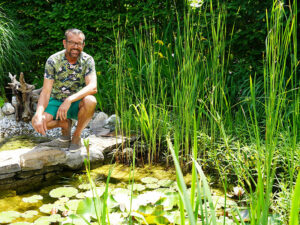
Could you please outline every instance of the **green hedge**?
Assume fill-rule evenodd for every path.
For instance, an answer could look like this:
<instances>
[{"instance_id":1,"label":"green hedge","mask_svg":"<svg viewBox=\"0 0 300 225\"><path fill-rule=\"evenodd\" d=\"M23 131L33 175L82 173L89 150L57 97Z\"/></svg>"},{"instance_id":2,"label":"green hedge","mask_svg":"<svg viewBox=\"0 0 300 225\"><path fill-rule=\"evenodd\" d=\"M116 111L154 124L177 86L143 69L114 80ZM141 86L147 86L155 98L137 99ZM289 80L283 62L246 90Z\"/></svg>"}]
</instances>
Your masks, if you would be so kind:
<instances>
[{"instance_id":1,"label":"green hedge","mask_svg":"<svg viewBox=\"0 0 300 225\"><path fill-rule=\"evenodd\" d=\"M42 85L42 76L46 59L52 54L63 48L62 41L64 37L64 31L69 28L74 27L81 29L86 35L86 44L85 51L95 58L97 71L101 74L99 78L99 98L102 102L101 106L103 110L113 111L114 98L109 96L114 90L114 85L108 71L113 57L113 49L115 45L115 33L119 29L129 42L134 36L133 30L144 26L145 19L156 27L157 36L163 39L173 36L172 32L165 32L172 24L176 26L176 17L181 18L184 10L185 0L168 0L164 1L158 0L107 0L103 1L83 0L72 1L68 0L15 0L3 2L2 6L7 14L16 22L23 31L25 36L24 41L32 52L28 57L30 62L28 66L22 68L28 82L34 83L38 86ZM228 40L234 26L232 40L227 42L231 45L231 58L230 71L233 73L229 76L228 85L232 87L230 93L232 99L236 99L249 94L247 87L249 75L256 73L258 77L262 72L262 57L264 49L264 41L267 33L264 19L266 14L265 9L271 7L273 0L268 0L264 2L252 0L247 1L239 0L230 0L226 2L227 12L227 34Z\"/></svg>"}]
</instances>

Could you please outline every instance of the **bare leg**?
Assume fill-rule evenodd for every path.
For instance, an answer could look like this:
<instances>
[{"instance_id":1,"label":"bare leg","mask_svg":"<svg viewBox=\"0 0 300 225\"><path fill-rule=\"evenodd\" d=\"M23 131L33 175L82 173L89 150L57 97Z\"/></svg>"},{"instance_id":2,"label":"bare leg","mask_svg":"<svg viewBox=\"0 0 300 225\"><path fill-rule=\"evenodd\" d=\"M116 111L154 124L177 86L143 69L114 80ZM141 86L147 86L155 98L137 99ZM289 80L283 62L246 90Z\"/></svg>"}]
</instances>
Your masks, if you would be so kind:
<instances>
[{"instance_id":1,"label":"bare leg","mask_svg":"<svg viewBox=\"0 0 300 225\"><path fill-rule=\"evenodd\" d=\"M82 99L79 105L78 120L77 126L72 138L71 143L76 144L80 144L80 140L81 134L83 130L88 124L92 117L94 113L97 102L95 97L91 95L88 95Z\"/></svg>"},{"instance_id":2,"label":"bare leg","mask_svg":"<svg viewBox=\"0 0 300 225\"><path fill-rule=\"evenodd\" d=\"M59 127L63 128L62 129L62 136L65 136L66 138L70 138L71 136L72 121L69 119L63 121L61 120L53 120L53 116L50 114L45 112L44 115L47 122L47 129L51 129Z\"/></svg>"}]
</instances>

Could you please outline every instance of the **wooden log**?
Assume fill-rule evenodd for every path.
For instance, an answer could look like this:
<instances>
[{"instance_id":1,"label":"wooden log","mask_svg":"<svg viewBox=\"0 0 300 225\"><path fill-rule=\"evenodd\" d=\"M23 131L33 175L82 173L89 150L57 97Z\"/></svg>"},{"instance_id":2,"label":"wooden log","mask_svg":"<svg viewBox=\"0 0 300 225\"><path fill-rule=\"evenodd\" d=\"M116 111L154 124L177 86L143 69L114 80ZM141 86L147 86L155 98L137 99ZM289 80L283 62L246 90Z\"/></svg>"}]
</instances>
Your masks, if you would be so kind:
<instances>
[{"instance_id":1,"label":"wooden log","mask_svg":"<svg viewBox=\"0 0 300 225\"><path fill-rule=\"evenodd\" d=\"M24 75L21 71L19 81L17 81L16 76L9 73L9 76L11 80L11 83L8 83L9 87L6 87L12 89L12 93L16 96L17 105L16 103L16 111L15 116L17 121L21 120L25 122L29 122L33 116L35 111L34 107L35 103L37 103L42 88L35 90L35 86L30 84L25 83Z\"/></svg>"}]
</instances>

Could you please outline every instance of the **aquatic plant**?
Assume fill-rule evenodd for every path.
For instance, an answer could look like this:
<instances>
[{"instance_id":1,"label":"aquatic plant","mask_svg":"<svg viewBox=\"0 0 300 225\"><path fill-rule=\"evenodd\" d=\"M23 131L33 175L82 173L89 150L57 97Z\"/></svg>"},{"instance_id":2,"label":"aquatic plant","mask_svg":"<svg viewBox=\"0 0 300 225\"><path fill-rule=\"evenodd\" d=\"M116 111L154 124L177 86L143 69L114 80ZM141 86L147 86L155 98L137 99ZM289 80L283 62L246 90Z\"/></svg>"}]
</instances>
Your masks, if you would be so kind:
<instances>
[{"instance_id":1,"label":"aquatic plant","mask_svg":"<svg viewBox=\"0 0 300 225\"><path fill-rule=\"evenodd\" d=\"M40 195L32 195L34 196L22 198L22 201L28 203L34 203L38 202L38 201L43 199L44 198Z\"/></svg>"},{"instance_id":2,"label":"aquatic plant","mask_svg":"<svg viewBox=\"0 0 300 225\"><path fill-rule=\"evenodd\" d=\"M23 62L28 62L29 56L29 51L24 41L24 36L17 25L17 24L12 21L4 12L0 4L0 94L1 98L0 102L6 98L4 89L5 85L8 81L8 72L20 72L20 68L27 66Z\"/></svg>"},{"instance_id":3,"label":"aquatic plant","mask_svg":"<svg viewBox=\"0 0 300 225\"><path fill-rule=\"evenodd\" d=\"M17 218L21 216L21 213L20 213L16 211L3 211L5 212L0 212L0 223L9 223L16 219Z\"/></svg>"},{"instance_id":4,"label":"aquatic plant","mask_svg":"<svg viewBox=\"0 0 300 225\"><path fill-rule=\"evenodd\" d=\"M72 197L76 195L77 193L78 195L78 190L76 188L72 187L59 187L57 188L56 188L50 191L49 195L53 198L60 198L64 196L67 197Z\"/></svg>"}]
</instances>

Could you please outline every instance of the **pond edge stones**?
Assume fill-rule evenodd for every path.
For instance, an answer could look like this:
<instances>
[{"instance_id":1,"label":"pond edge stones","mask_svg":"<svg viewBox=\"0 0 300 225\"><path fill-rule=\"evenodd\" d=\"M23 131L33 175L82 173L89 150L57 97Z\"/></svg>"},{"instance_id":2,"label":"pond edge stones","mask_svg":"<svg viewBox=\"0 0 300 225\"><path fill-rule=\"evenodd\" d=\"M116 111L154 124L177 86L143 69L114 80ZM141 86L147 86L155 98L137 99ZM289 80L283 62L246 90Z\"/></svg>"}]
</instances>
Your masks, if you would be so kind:
<instances>
[{"instance_id":1,"label":"pond edge stones","mask_svg":"<svg viewBox=\"0 0 300 225\"><path fill-rule=\"evenodd\" d=\"M78 170L84 168L84 160L89 156L85 147L83 147L79 150L75 152L69 152L67 148L40 146L38 145L31 149L21 149L5 151L0 152L0 190L14 189L20 192L24 192L41 185L43 183L56 179L57 175L64 170ZM95 135L88 136L89 142L89 152L91 165L92 167L104 164L106 155L109 152L125 142L130 140L122 136L102 137L98 137Z\"/></svg>"}]
</instances>

